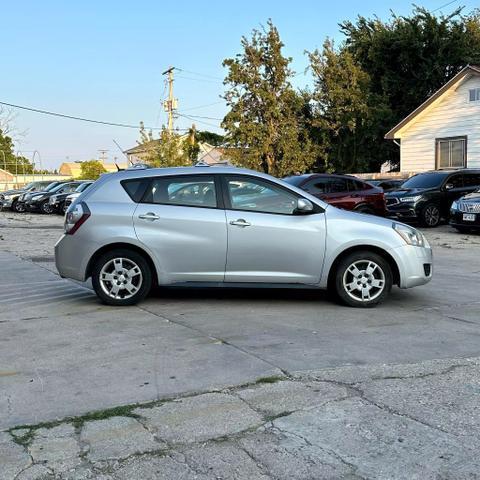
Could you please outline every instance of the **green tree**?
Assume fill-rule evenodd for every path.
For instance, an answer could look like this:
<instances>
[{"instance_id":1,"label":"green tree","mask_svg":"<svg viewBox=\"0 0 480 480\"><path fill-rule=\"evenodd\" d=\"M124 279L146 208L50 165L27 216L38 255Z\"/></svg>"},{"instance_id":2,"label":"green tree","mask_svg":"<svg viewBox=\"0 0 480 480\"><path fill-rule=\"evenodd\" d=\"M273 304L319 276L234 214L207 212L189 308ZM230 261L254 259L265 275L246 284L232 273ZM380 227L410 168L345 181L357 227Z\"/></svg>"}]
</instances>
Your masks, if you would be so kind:
<instances>
[{"instance_id":1,"label":"green tree","mask_svg":"<svg viewBox=\"0 0 480 480\"><path fill-rule=\"evenodd\" d=\"M103 165L101 161L95 160L90 160L88 161L83 161L81 164L81 172L80 179L86 179L95 180L99 178L102 174L107 172Z\"/></svg>"},{"instance_id":2,"label":"green tree","mask_svg":"<svg viewBox=\"0 0 480 480\"><path fill-rule=\"evenodd\" d=\"M195 135L197 142L202 143L207 143L213 146L219 146L223 145L224 141L225 141L224 136L213 132L207 131L197 131Z\"/></svg>"},{"instance_id":3,"label":"green tree","mask_svg":"<svg viewBox=\"0 0 480 480\"><path fill-rule=\"evenodd\" d=\"M147 132L141 123L140 130L140 140L138 143L144 147L144 155L143 160L148 164L154 167L171 167L192 165L193 158L195 155L195 151L188 142L179 135L175 133L170 133L167 129L163 128L156 140L151 131Z\"/></svg>"},{"instance_id":4,"label":"green tree","mask_svg":"<svg viewBox=\"0 0 480 480\"><path fill-rule=\"evenodd\" d=\"M480 63L480 16L479 9L468 15L463 15L461 7L448 16L437 16L421 7L414 7L411 16L398 16L394 14L385 22L375 17L370 19L360 16L355 22L347 21L339 25L346 39L341 51L348 51L370 79L369 92L382 102L382 108L369 111L373 121L369 121L370 128L363 131L361 140L365 145L365 151L370 151L371 158L366 162L375 167L387 160L397 162L399 154L397 146L383 139L386 132L422 103L466 65Z\"/></svg>"},{"instance_id":5,"label":"green tree","mask_svg":"<svg viewBox=\"0 0 480 480\"><path fill-rule=\"evenodd\" d=\"M293 73L289 67L291 59L282 54L283 43L275 26L270 19L265 29L253 31L250 39L243 37L241 43L243 51L232 58L224 60L223 65L229 69L224 82L227 89L224 97L230 110L222 121L222 127L226 130L225 143L230 148L229 155L234 163L281 177L296 172L303 172L311 167L315 161L315 152L301 114L303 106L303 98L292 87L290 83Z\"/></svg>"},{"instance_id":6,"label":"green tree","mask_svg":"<svg viewBox=\"0 0 480 480\"><path fill-rule=\"evenodd\" d=\"M15 174L28 174L33 172L33 165L27 158L20 156L14 154L14 146L12 138L5 134L0 128L0 168L1 168Z\"/></svg>"},{"instance_id":7,"label":"green tree","mask_svg":"<svg viewBox=\"0 0 480 480\"><path fill-rule=\"evenodd\" d=\"M321 156L323 165L316 165L319 169L328 171L357 172L379 167L371 157L368 145L366 141L373 122L378 118L384 108L382 99L370 92L370 77L360 66L351 53L345 49L336 50L332 41L326 39L322 51L317 50L308 53L312 73L314 81L314 89L311 96L311 106L313 118L312 125L316 132L317 141L323 146L323 151Z\"/></svg>"}]
</instances>

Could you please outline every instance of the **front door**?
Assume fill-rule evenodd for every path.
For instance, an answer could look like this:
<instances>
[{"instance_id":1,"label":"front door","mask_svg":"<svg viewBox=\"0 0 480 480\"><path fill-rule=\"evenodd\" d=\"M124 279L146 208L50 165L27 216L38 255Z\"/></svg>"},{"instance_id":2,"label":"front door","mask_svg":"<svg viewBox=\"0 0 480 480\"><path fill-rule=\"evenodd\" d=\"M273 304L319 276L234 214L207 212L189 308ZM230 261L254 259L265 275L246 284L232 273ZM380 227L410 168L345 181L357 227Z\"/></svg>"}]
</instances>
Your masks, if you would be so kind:
<instances>
[{"instance_id":1,"label":"front door","mask_svg":"<svg viewBox=\"0 0 480 480\"><path fill-rule=\"evenodd\" d=\"M213 175L201 175L192 176L186 175L154 177L151 182L143 199L134 212L134 225L137 236L155 256L160 269L160 283L188 282L223 281L226 261L227 235L225 211L219 207L217 183Z\"/></svg>"},{"instance_id":2,"label":"front door","mask_svg":"<svg viewBox=\"0 0 480 480\"><path fill-rule=\"evenodd\" d=\"M301 283L314 284L319 282L322 268L325 246L325 215L321 212L303 215L295 214L298 195L282 187L265 180L254 177L232 175L225 178L224 186L226 193L225 197L228 235L228 246L225 282Z\"/></svg>"}]
</instances>

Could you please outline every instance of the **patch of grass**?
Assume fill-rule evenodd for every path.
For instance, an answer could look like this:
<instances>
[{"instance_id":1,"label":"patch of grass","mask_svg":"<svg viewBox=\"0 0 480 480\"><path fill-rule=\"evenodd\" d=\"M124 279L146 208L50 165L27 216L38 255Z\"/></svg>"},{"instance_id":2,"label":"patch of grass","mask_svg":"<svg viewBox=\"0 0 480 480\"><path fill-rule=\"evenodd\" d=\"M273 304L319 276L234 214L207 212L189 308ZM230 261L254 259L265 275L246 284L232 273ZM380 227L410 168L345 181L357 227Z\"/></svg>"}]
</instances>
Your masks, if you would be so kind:
<instances>
[{"instance_id":1,"label":"patch of grass","mask_svg":"<svg viewBox=\"0 0 480 480\"><path fill-rule=\"evenodd\" d=\"M286 380L286 378L285 377L276 375L277 376L262 377L256 380L255 383L256 384L271 384L276 383L280 381Z\"/></svg>"},{"instance_id":2,"label":"patch of grass","mask_svg":"<svg viewBox=\"0 0 480 480\"><path fill-rule=\"evenodd\" d=\"M17 435L15 434L15 430L20 430L23 428L19 427L17 427L9 430L9 432L12 436L14 442L26 448L31 442L34 436L34 430L30 430L30 429L25 433L22 435Z\"/></svg>"},{"instance_id":3,"label":"patch of grass","mask_svg":"<svg viewBox=\"0 0 480 480\"><path fill-rule=\"evenodd\" d=\"M78 417L74 417L69 419L69 423L73 423L74 427L78 428L83 426L85 422L98 420L102 420L118 416L125 417L139 418L139 415L133 413L134 409L140 406L137 404L129 404L131 405L120 406L107 409L89 412L83 415Z\"/></svg>"}]
</instances>

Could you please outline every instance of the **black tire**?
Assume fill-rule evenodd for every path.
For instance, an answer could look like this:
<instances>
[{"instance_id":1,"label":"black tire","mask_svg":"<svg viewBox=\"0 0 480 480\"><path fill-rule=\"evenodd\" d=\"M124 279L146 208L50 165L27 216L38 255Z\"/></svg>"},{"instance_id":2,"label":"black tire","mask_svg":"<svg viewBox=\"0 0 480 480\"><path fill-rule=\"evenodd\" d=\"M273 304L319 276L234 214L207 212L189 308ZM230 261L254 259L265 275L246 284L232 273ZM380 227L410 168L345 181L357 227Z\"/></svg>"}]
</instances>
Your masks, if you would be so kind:
<instances>
[{"instance_id":1,"label":"black tire","mask_svg":"<svg viewBox=\"0 0 480 480\"><path fill-rule=\"evenodd\" d=\"M440 224L441 218L441 214L439 206L433 203L431 203L424 206L421 211L419 218L420 224L424 227L428 228L432 228L436 227Z\"/></svg>"},{"instance_id":2,"label":"black tire","mask_svg":"<svg viewBox=\"0 0 480 480\"><path fill-rule=\"evenodd\" d=\"M12 204L11 208L14 212L19 213L24 213L26 209L23 203L19 203L16 199Z\"/></svg>"},{"instance_id":3,"label":"black tire","mask_svg":"<svg viewBox=\"0 0 480 480\"><path fill-rule=\"evenodd\" d=\"M39 208L42 214L49 214L53 213L54 209L53 208L50 204L48 199L46 200L45 200L40 204Z\"/></svg>"},{"instance_id":4,"label":"black tire","mask_svg":"<svg viewBox=\"0 0 480 480\"><path fill-rule=\"evenodd\" d=\"M95 262L92 269L92 281L93 287L97 295L104 304L116 306L122 306L133 305L137 303L147 296L151 289L152 285L152 271L146 259L140 254L132 250L124 249L115 249L101 255ZM123 259L128 266L130 261L139 268L141 275L139 281L142 282L137 285L138 289L135 293L127 298L122 298L121 295L124 290L120 290L118 298L115 298L107 293L106 289L114 287L113 281L118 281L119 286L124 277L119 277L111 282L105 279L103 286L100 278L103 268L109 265L115 259ZM130 295L126 291L124 295ZM122 285L120 288L127 288Z\"/></svg>"},{"instance_id":5,"label":"black tire","mask_svg":"<svg viewBox=\"0 0 480 480\"><path fill-rule=\"evenodd\" d=\"M367 250L363 251L357 251L347 255L339 261L335 269L332 285L338 298L343 304L353 307L368 308L379 304L387 297L391 289L393 282L393 275L389 264L382 256L370 251ZM360 278L354 276L351 269L352 265L356 265L357 271L364 276ZM376 266L372 273L368 273L368 267L373 264ZM367 296L364 297L364 290L369 289L369 294L372 298L369 300ZM373 285L372 282L383 282L383 287ZM349 294L347 285L354 285ZM361 269L362 264L365 268Z\"/></svg>"},{"instance_id":6,"label":"black tire","mask_svg":"<svg viewBox=\"0 0 480 480\"><path fill-rule=\"evenodd\" d=\"M367 205L360 205L354 209L355 212L360 213L373 215L375 213L373 209Z\"/></svg>"}]
</instances>

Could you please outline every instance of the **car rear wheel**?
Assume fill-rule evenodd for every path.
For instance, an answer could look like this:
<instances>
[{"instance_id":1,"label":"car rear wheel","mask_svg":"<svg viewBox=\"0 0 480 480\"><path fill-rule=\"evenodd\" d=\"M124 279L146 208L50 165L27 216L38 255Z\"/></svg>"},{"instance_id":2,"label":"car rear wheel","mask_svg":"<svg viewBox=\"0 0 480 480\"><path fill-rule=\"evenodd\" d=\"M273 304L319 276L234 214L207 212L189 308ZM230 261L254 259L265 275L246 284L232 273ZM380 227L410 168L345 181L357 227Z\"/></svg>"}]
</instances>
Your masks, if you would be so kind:
<instances>
[{"instance_id":1,"label":"car rear wheel","mask_svg":"<svg viewBox=\"0 0 480 480\"><path fill-rule=\"evenodd\" d=\"M53 208L48 199L46 200L44 200L40 205L40 211L45 214L49 214L53 213Z\"/></svg>"},{"instance_id":2,"label":"car rear wheel","mask_svg":"<svg viewBox=\"0 0 480 480\"><path fill-rule=\"evenodd\" d=\"M392 271L387 261L382 257L375 253L367 251L360 251L352 253L340 260L335 273L335 290L341 302L349 306L366 308L367 307L372 307L382 302L387 296L391 289L393 281Z\"/></svg>"},{"instance_id":3,"label":"car rear wheel","mask_svg":"<svg viewBox=\"0 0 480 480\"><path fill-rule=\"evenodd\" d=\"M441 219L441 215L440 210L438 206L434 204L427 204L421 211L419 220L424 227L432 228L439 225Z\"/></svg>"},{"instance_id":4,"label":"car rear wheel","mask_svg":"<svg viewBox=\"0 0 480 480\"><path fill-rule=\"evenodd\" d=\"M132 305L137 303L144 298L150 291L152 283L152 272L146 260L141 254L130 250L119 249L113 250L102 255L95 261L92 272L92 283L96 293L103 303L111 305L120 306Z\"/></svg>"}]
</instances>

